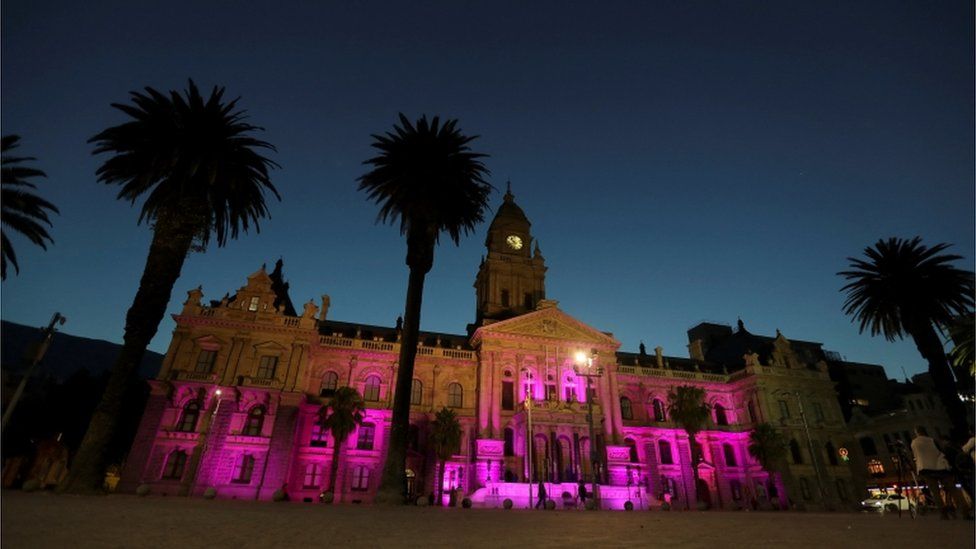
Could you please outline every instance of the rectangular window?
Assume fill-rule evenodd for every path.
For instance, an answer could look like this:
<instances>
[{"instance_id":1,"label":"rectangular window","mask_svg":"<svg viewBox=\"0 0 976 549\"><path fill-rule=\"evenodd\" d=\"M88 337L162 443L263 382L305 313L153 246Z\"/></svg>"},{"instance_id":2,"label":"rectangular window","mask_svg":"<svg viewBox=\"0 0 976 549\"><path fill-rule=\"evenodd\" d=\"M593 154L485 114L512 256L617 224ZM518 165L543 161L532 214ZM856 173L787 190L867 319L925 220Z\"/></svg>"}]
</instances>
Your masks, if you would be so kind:
<instances>
[{"instance_id":1,"label":"rectangular window","mask_svg":"<svg viewBox=\"0 0 976 549\"><path fill-rule=\"evenodd\" d=\"M232 483L243 484L248 484L250 483L254 467L254 457L248 454L245 454L240 457L235 465L232 479Z\"/></svg>"},{"instance_id":2,"label":"rectangular window","mask_svg":"<svg viewBox=\"0 0 976 549\"><path fill-rule=\"evenodd\" d=\"M248 306L248 310L252 312L257 311L259 306L259 297L255 296L251 298Z\"/></svg>"},{"instance_id":3,"label":"rectangular window","mask_svg":"<svg viewBox=\"0 0 976 549\"><path fill-rule=\"evenodd\" d=\"M362 450L373 450L375 427L371 424L364 423L359 427L359 431L357 439L357 449Z\"/></svg>"},{"instance_id":4,"label":"rectangular window","mask_svg":"<svg viewBox=\"0 0 976 549\"><path fill-rule=\"evenodd\" d=\"M328 430L322 427L321 423L316 422L312 427L311 437L309 445L313 447L327 447L327 436Z\"/></svg>"},{"instance_id":5,"label":"rectangular window","mask_svg":"<svg viewBox=\"0 0 976 549\"><path fill-rule=\"evenodd\" d=\"M370 471L368 468L362 466L358 466L353 469L353 476L351 489L355 491L368 491Z\"/></svg>"},{"instance_id":6,"label":"rectangular window","mask_svg":"<svg viewBox=\"0 0 976 549\"><path fill-rule=\"evenodd\" d=\"M278 361L278 356L261 356L256 377L259 379L272 379L275 377L275 373Z\"/></svg>"},{"instance_id":7,"label":"rectangular window","mask_svg":"<svg viewBox=\"0 0 976 549\"><path fill-rule=\"evenodd\" d=\"M305 466L303 485L303 488L317 488L320 486L322 477L322 469L318 463L310 463Z\"/></svg>"},{"instance_id":8,"label":"rectangular window","mask_svg":"<svg viewBox=\"0 0 976 549\"><path fill-rule=\"evenodd\" d=\"M508 410L506 411L514 410L514 383L510 381L502 381L502 410Z\"/></svg>"},{"instance_id":9,"label":"rectangular window","mask_svg":"<svg viewBox=\"0 0 976 549\"><path fill-rule=\"evenodd\" d=\"M576 391L576 386L566 386L564 391L565 397L566 402L574 402L577 400Z\"/></svg>"},{"instance_id":10,"label":"rectangular window","mask_svg":"<svg viewBox=\"0 0 976 549\"><path fill-rule=\"evenodd\" d=\"M198 359L195 366L195 372L207 374L212 373L217 356L217 352L209 350L202 350L198 356Z\"/></svg>"},{"instance_id":11,"label":"rectangular window","mask_svg":"<svg viewBox=\"0 0 976 549\"><path fill-rule=\"evenodd\" d=\"M509 295L509 291L503 289L501 292L501 305L504 307L508 307L509 305L510 300Z\"/></svg>"},{"instance_id":12,"label":"rectangular window","mask_svg":"<svg viewBox=\"0 0 976 549\"><path fill-rule=\"evenodd\" d=\"M546 384L547 396L547 400L554 401L558 400L557 386L554 384Z\"/></svg>"},{"instance_id":13,"label":"rectangular window","mask_svg":"<svg viewBox=\"0 0 976 549\"><path fill-rule=\"evenodd\" d=\"M812 404L814 409L814 414L816 421L824 422L825 417L824 412L822 406L818 401Z\"/></svg>"},{"instance_id":14,"label":"rectangular window","mask_svg":"<svg viewBox=\"0 0 976 549\"><path fill-rule=\"evenodd\" d=\"M779 400L778 402L780 413L781 419L790 419L790 412L788 402L784 400Z\"/></svg>"},{"instance_id":15,"label":"rectangular window","mask_svg":"<svg viewBox=\"0 0 976 549\"><path fill-rule=\"evenodd\" d=\"M528 310L531 310L533 306L533 298L531 293L525 293L524 296L524 308Z\"/></svg>"}]
</instances>

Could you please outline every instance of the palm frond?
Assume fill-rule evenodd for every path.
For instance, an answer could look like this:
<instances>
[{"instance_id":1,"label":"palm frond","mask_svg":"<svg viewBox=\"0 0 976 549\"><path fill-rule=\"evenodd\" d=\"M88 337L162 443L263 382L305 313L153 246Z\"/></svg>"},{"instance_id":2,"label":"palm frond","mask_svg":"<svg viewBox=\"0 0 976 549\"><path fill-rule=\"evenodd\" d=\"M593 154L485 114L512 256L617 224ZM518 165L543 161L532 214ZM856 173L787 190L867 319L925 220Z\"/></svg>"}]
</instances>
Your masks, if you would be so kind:
<instances>
[{"instance_id":1,"label":"palm frond","mask_svg":"<svg viewBox=\"0 0 976 549\"><path fill-rule=\"evenodd\" d=\"M12 156L7 153L18 146L20 137L15 135L10 135L0 138L2 149L0 156L0 202L2 209L0 216L3 228L2 237L2 253L0 253L0 278L6 279L8 260L18 274L20 269L17 258L7 232L7 228L22 235L34 244L46 250L48 242L53 244L53 239L43 225L52 226L48 212L59 213L58 208L48 201L26 190L36 189L36 185L28 179L47 176L39 169L21 165L21 163L36 160L27 156Z\"/></svg>"}]
</instances>

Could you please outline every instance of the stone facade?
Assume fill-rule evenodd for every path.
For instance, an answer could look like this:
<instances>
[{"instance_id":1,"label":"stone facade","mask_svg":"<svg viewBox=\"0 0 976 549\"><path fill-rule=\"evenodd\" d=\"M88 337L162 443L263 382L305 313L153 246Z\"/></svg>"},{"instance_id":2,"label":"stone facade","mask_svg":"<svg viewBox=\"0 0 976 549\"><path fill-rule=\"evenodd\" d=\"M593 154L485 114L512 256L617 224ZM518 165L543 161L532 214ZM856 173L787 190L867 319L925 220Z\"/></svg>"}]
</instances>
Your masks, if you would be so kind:
<instances>
[{"instance_id":1,"label":"stone facade","mask_svg":"<svg viewBox=\"0 0 976 549\"><path fill-rule=\"evenodd\" d=\"M689 331L691 358L665 356L659 347L653 355L623 352L612 334L595 329L563 312L545 293L545 263L526 218L509 191L489 229L484 257L476 279L476 320L465 335L422 333L416 360L408 464L409 487L416 496L435 492L436 462L424 439L434 412L446 406L455 409L464 429L460 452L445 465L444 488L457 488L478 505L498 505L505 497L524 507L535 490L526 481L546 480L550 497L575 496L579 480L597 480L603 508L622 508L627 500L644 509L666 500L679 507L695 507L698 492L714 507L732 508L756 505L839 507L857 500L856 482L847 463L835 460L838 448L853 446L818 344L751 335L742 326L700 325ZM328 319L329 297L306 303L299 314L290 303L280 261L270 274L262 266L234 295L204 304L202 289L192 289L176 319L177 326L122 476L121 491L147 482L155 493L200 494L213 487L220 497L267 499L282 488L292 500L317 501L321 491L333 488L337 501L371 501L379 480L389 428L400 341L399 328L360 325ZM333 390L343 385L357 388L368 405L365 423L348 438L341 454L336 487L327 486L334 442L317 427L318 412ZM667 392L682 384L704 388L713 418L698 438L703 453L697 466L701 490L695 490L688 436L668 415ZM757 422L775 423L791 442L793 493L788 493L747 452L749 433ZM586 356L588 377L580 375L579 352ZM592 405L594 438L586 416Z\"/></svg>"}]
</instances>

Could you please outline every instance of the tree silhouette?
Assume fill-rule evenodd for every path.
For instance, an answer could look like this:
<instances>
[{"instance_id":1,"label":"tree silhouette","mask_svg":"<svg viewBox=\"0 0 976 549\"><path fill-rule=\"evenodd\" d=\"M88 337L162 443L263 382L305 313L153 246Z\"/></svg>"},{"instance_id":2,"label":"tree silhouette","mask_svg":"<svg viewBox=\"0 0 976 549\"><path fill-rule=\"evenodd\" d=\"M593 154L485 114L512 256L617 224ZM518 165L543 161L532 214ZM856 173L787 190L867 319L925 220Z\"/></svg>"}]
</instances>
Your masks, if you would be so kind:
<instances>
[{"instance_id":1,"label":"tree silhouette","mask_svg":"<svg viewBox=\"0 0 976 549\"><path fill-rule=\"evenodd\" d=\"M410 394L417 348L425 276L432 267L435 247L443 231L458 245L461 234L468 234L482 221L492 187L483 179L490 173L480 159L487 156L470 151L469 143L477 136L466 136L458 129L456 119L440 123L438 116L429 121L424 115L414 125L401 113L400 124L384 135L373 135L372 147L380 154L365 161L372 169L359 178L359 189L380 206L378 221L399 224L401 235L406 235L409 276L388 450L376 501L380 503L402 503L406 492L406 477L405 473L409 422Z\"/></svg>"},{"instance_id":2,"label":"tree silhouette","mask_svg":"<svg viewBox=\"0 0 976 549\"><path fill-rule=\"evenodd\" d=\"M429 437L429 442L438 461L438 503L443 506L443 484L446 461L459 452L462 435L461 427L454 410L444 407L435 414L435 418L431 425L431 429Z\"/></svg>"},{"instance_id":3,"label":"tree silhouette","mask_svg":"<svg viewBox=\"0 0 976 549\"><path fill-rule=\"evenodd\" d=\"M964 440L968 428L965 409L958 395L957 387L941 339L935 329L947 326L957 317L972 313L974 281L972 272L955 268L949 263L963 258L957 255L941 253L950 246L943 243L928 247L916 237L910 240L895 238L881 240L864 250L865 259L849 258L851 270L838 272L849 282L840 289L847 294L843 311L859 324L859 332L869 330L872 336L880 334L890 341L909 335L914 341L919 352L928 361L928 369L942 403L953 426L952 435L955 440Z\"/></svg>"},{"instance_id":4,"label":"tree silhouette","mask_svg":"<svg viewBox=\"0 0 976 549\"><path fill-rule=\"evenodd\" d=\"M691 467L695 484L697 501L702 502L702 491L699 485L698 464L699 450L696 437L699 432L704 429L710 417L710 407L705 401L705 389L693 386L680 386L668 391L668 416L685 430L689 438L689 442L691 458Z\"/></svg>"},{"instance_id":5,"label":"tree silhouette","mask_svg":"<svg viewBox=\"0 0 976 549\"><path fill-rule=\"evenodd\" d=\"M127 122L106 129L88 141L95 144L94 154L112 154L96 171L99 182L122 187L117 197L132 203L145 196L139 219L152 225L153 237L140 284L126 318L123 347L113 367L112 375L62 489L72 492L91 492L100 488L105 465L105 449L117 427L119 408L127 382L135 371L164 314L174 285L190 250L202 251L213 236L220 247L253 224L257 232L259 219L269 216L264 199L266 191L281 199L269 178L269 169L277 165L259 154L260 149L274 150L273 146L249 135L260 128L245 122L245 112L237 109L237 99L224 102L224 89L215 87L205 99L192 81L182 95L174 90L167 95L150 88L129 94L133 104L111 104L130 118Z\"/></svg>"},{"instance_id":6,"label":"tree silhouette","mask_svg":"<svg viewBox=\"0 0 976 549\"><path fill-rule=\"evenodd\" d=\"M785 437L772 425L768 423L758 423L750 433L747 450L750 455L759 462L770 475L779 474L783 485L787 487L788 494L793 494L794 486L789 467L785 462L788 444Z\"/></svg>"},{"instance_id":7,"label":"tree silhouette","mask_svg":"<svg viewBox=\"0 0 976 549\"><path fill-rule=\"evenodd\" d=\"M22 235L36 245L46 250L48 241L53 244L53 240L43 225L52 226L46 210L56 213L60 212L53 204L26 190L37 188L30 180L36 177L46 177L45 173L38 169L22 165L22 162L36 160L32 157L7 156L18 144L20 137L16 135L7 135L0 138L0 148L2 152L0 159L0 204L2 208L2 232L0 232L0 279L6 279L8 260L19 275L19 264L7 232L8 228Z\"/></svg>"},{"instance_id":8,"label":"tree silhouette","mask_svg":"<svg viewBox=\"0 0 976 549\"><path fill-rule=\"evenodd\" d=\"M365 404L362 397L356 389L351 387L339 387L331 398L320 410L320 425L331 433L334 442L332 462L330 468L329 489L335 496L335 486L342 449L347 438L364 420Z\"/></svg>"}]
</instances>

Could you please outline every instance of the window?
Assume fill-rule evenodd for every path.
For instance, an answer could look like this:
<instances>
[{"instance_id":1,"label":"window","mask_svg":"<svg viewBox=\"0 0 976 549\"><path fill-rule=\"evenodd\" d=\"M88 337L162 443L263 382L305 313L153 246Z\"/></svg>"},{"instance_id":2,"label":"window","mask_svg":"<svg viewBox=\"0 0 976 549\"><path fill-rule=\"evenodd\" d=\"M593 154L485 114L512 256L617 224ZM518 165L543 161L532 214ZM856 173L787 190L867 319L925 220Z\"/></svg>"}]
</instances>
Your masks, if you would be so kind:
<instances>
[{"instance_id":1,"label":"window","mask_svg":"<svg viewBox=\"0 0 976 549\"><path fill-rule=\"evenodd\" d=\"M453 382L448 387L448 407L455 408L461 408L463 405L463 389L459 383Z\"/></svg>"},{"instance_id":2,"label":"window","mask_svg":"<svg viewBox=\"0 0 976 549\"><path fill-rule=\"evenodd\" d=\"M515 456L514 447L514 431L510 428L506 428L504 431L504 456Z\"/></svg>"},{"instance_id":3,"label":"window","mask_svg":"<svg viewBox=\"0 0 976 549\"><path fill-rule=\"evenodd\" d=\"M304 470L303 488L317 488L320 486L322 478L322 467L316 463L307 463Z\"/></svg>"},{"instance_id":4,"label":"window","mask_svg":"<svg viewBox=\"0 0 976 549\"><path fill-rule=\"evenodd\" d=\"M659 457L661 465L673 465L673 458L671 450L671 446L669 442L665 440L660 440L658 444L659 448Z\"/></svg>"},{"instance_id":5,"label":"window","mask_svg":"<svg viewBox=\"0 0 976 549\"><path fill-rule=\"evenodd\" d=\"M874 456L878 454L878 453L874 439L870 437L863 437L859 440L862 450L866 456Z\"/></svg>"},{"instance_id":6,"label":"window","mask_svg":"<svg viewBox=\"0 0 976 549\"><path fill-rule=\"evenodd\" d=\"M422 382L418 379L413 379L411 389L411 405L421 405L423 396L423 386Z\"/></svg>"},{"instance_id":7,"label":"window","mask_svg":"<svg viewBox=\"0 0 976 549\"><path fill-rule=\"evenodd\" d=\"M823 422L825 418L824 411L822 405L818 402L813 403L814 416L816 421Z\"/></svg>"},{"instance_id":8,"label":"window","mask_svg":"<svg viewBox=\"0 0 976 549\"><path fill-rule=\"evenodd\" d=\"M317 420L312 426L310 442L309 445L313 447L327 447L327 438L328 430L322 426L323 425Z\"/></svg>"},{"instance_id":9,"label":"window","mask_svg":"<svg viewBox=\"0 0 976 549\"><path fill-rule=\"evenodd\" d=\"M755 423L758 421L754 403L755 402L749 401L747 407L749 418L751 423Z\"/></svg>"},{"instance_id":10,"label":"window","mask_svg":"<svg viewBox=\"0 0 976 549\"><path fill-rule=\"evenodd\" d=\"M180 420L177 427L177 430L183 432L191 432L195 431L199 415L199 403L196 401L190 401L184 406Z\"/></svg>"},{"instance_id":11,"label":"window","mask_svg":"<svg viewBox=\"0 0 976 549\"><path fill-rule=\"evenodd\" d=\"M501 292L501 305L504 307L508 307L510 303L509 291L507 289L503 289Z\"/></svg>"},{"instance_id":12,"label":"window","mask_svg":"<svg viewBox=\"0 0 976 549\"><path fill-rule=\"evenodd\" d=\"M811 500L811 494L809 482L807 478L802 477L800 479L799 478L802 496L804 500Z\"/></svg>"},{"instance_id":13,"label":"window","mask_svg":"<svg viewBox=\"0 0 976 549\"><path fill-rule=\"evenodd\" d=\"M792 459L795 464L802 464L803 460L801 451L799 443L794 439L790 439L789 447Z\"/></svg>"},{"instance_id":14,"label":"window","mask_svg":"<svg viewBox=\"0 0 976 549\"><path fill-rule=\"evenodd\" d=\"M248 484L250 483L254 467L255 459L251 454L244 454L239 457L235 465L231 483Z\"/></svg>"},{"instance_id":15,"label":"window","mask_svg":"<svg viewBox=\"0 0 976 549\"><path fill-rule=\"evenodd\" d=\"M186 452L182 450L176 450L169 454L163 473L162 478L172 480L178 480L182 478L187 458Z\"/></svg>"},{"instance_id":16,"label":"window","mask_svg":"<svg viewBox=\"0 0 976 549\"><path fill-rule=\"evenodd\" d=\"M195 372L198 373L208 374L212 372L217 356L217 352L210 350L204 350L199 353L195 367Z\"/></svg>"},{"instance_id":17,"label":"window","mask_svg":"<svg viewBox=\"0 0 976 549\"><path fill-rule=\"evenodd\" d=\"M502 381L502 410L508 410L506 411L514 410L514 383L511 381Z\"/></svg>"},{"instance_id":18,"label":"window","mask_svg":"<svg viewBox=\"0 0 976 549\"><path fill-rule=\"evenodd\" d=\"M354 491L368 491L370 471L367 467L361 466L357 466L353 468L353 476L351 489Z\"/></svg>"},{"instance_id":19,"label":"window","mask_svg":"<svg viewBox=\"0 0 976 549\"><path fill-rule=\"evenodd\" d=\"M277 366L278 360L278 356L262 356L260 359L259 365L256 376L259 379L273 379L275 375L275 371Z\"/></svg>"},{"instance_id":20,"label":"window","mask_svg":"<svg viewBox=\"0 0 976 549\"><path fill-rule=\"evenodd\" d=\"M633 418L632 402L629 398L624 396L625 397L620 397L620 403L621 413L622 419L628 420L632 420Z\"/></svg>"},{"instance_id":21,"label":"window","mask_svg":"<svg viewBox=\"0 0 976 549\"><path fill-rule=\"evenodd\" d=\"M372 450L374 444L375 426L370 423L362 423L358 429L357 446L357 450Z\"/></svg>"},{"instance_id":22,"label":"window","mask_svg":"<svg viewBox=\"0 0 976 549\"><path fill-rule=\"evenodd\" d=\"M257 296L253 296L255 297L251 297L249 303L248 307L248 311L249 311L253 312L258 310L259 304L259 297Z\"/></svg>"},{"instance_id":23,"label":"window","mask_svg":"<svg viewBox=\"0 0 976 549\"><path fill-rule=\"evenodd\" d=\"M374 402L379 401L380 395L380 389L381 381L378 375L369 375L365 381L363 395L364 400Z\"/></svg>"},{"instance_id":24,"label":"window","mask_svg":"<svg viewBox=\"0 0 976 549\"><path fill-rule=\"evenodd\" d=\"M828 441L825 446L825 451L827 455L828 461L830 465L834 466L838 465L838 461L837 452L833 444Z\"/></svg>"},{"instance_id":25,"label":"window","mask_svg":"<svg viewBox=\"0 0 976 549\"><path fill-rule=\"evenodd\" d=\"M531 293L525 293L524 296L524 308L530 311L533 307L533 298Z\"/></svg>"},{"instance_id":26,"label":"window","mask_svg":"<svg viewBox=\"0 0 976 549\"><path fill-rule=\"evenodd\" d=\"M577 400L576 387L568 385L564 388L565 398L566 402L574 402Z\"/></svg>"},{"instance_id":27,"label":"window","mask_svg":"<svg viewBox=\"0 0 976 549\"><path fill-rule=\"evenodd\" d=\"M546 399L549 401L554 401L558 400L557 386L554 384L546 384Z\"/></svg>"},{"instance_id":28,"label":"window","mask_svg":"<svg viewBox=\"0 0 976 549\"><path fill-rule=\"evenodd\" d=\"M880 460L872 459L867 463L868 471L872 476L884 476L885 473L883 465Z\"/></svg>"},{"instance_id":29,"label":"window","mask_svg":"<svg viewBox=\"0 0 976 549\"><path fill-rule=\"evenodd\" d=\"M333 396L338 386L338 374L334 372L330 371L324 374L320 392L320 396L326 397Z\"/></svg>"},{"instance_id":30,"label":"window","mask_svg":"<svg viewBox=\"0 0 976 549\"><path fill-rule=\"evenodd\" d=\"M248 414L242 434L246 436L261 436L263 426L265 410L263 406L255 406Z\"/></svg>"},{"instance_id":31,"label":"window","mask_svg":"<svg viewBox=\"0 0 976 549\"><path fill-rule=\"evenodd\" d=\"M788 402L784 400L778 400L779 409L780 413L780 419L790 419L790 412Z\"/></svg>"},{"instance_id":32,"label":"window","mask_svg":"<svg viewBox=\"0 0 976 549\"><path fill-rule=\"evenodd\" d=\"M726 412L725 407L721 404L716 403L713 408L714 409L715 421L716 425L721 426L729 425Z\"/></svg>"},{"instance_id":33,"label":"window","mask_svg":"<svg viewBox=\"0 0 976 549\"><path fill-rule=\"evenodd\" d=\"M663 422L666 420L665 409L663 401L659 399L654 399L652 404L653 408L654 421L659 422Z\"/></svg>"},{"instance_id":34,"label":"window","mask_svg":"<svg viewBox=\"0 0 976 549\"><path fill-rule=\"evenodd\" d=\"M638 451L636 446L636 442L632 439L626 439L625 442L629 449L629 458L631 463L639 463L639 458Z\"/></svg>"},{"instance_id":35,"label":"window","mask_svg":"<svg viewBox=\"0 0 976 549\"><path fill-rule=\"evenodd\" d=\"M728 444L723 444L723 451L726 465L732 467L737 465L734 449L732 445Z\"/></svg>"}]
</instances>

